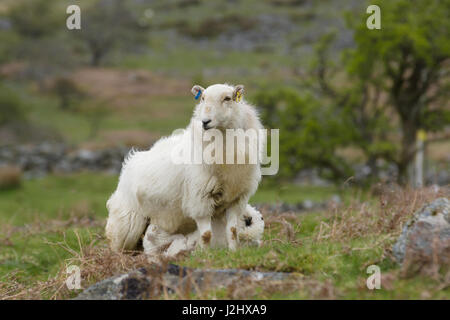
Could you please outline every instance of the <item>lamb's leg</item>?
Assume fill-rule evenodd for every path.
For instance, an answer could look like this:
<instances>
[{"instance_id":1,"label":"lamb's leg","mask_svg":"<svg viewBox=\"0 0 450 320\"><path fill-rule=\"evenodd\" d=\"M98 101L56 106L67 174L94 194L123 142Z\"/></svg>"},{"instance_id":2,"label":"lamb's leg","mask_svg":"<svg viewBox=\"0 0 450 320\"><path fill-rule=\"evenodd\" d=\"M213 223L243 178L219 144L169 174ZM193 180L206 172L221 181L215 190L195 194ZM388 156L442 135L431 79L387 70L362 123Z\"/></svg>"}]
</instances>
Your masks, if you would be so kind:
<instances>
[{"instance_id":1,"label":"lamb's leg","mask_svg":"<svg viewBox=\"0 0 450 320\"><path fill-rule=\"evenodd\" d=\"M204 248L209 246L211 241L212 235L212 229L211 218L210 216L206 216L204 217L197 217L194 219L197 225L197 228L199 232L200 238L200 242L199 240L200 247Z\"/></svg>"},{"instance_id":2,"label":"lamb's leg","mask_svg":"<svg viewBox=\"0 0 450 320\"><path fill-rule=\"evenodd\" d=\"M198 242L199 242L200 235L197 229L195 231L185 236L181 235L176 235L176 237L172 242L169 247L165 252L165 256L170 258L171 257L175 257L181 252L185 252L193 250Z\"/></svg>"},{"instance_id":3,"label":"lamb's leg","mask_svg":"<svg viewBox=\"0 0 450 320\"><path fill-rule=\"evenodd\" d=\"M179 234L179 235L174 236L173 240L170 244L168 248L164 251L163 255L167 258L173 258L177 256L180 252L186 251L190 249L188 246L187 242L187 238L184 236Z\"/></svg>"},{"instance_id":4,"label":"lamb's leg","mask_svg":"<svg viewBox=\"0 0 450 320\"><path fill-rule=\"evenodd\" d=\"M173 241L186 238L182 235L172 235L168 233L154 224L150 224L147 229L147 230L143 239L143 243L144 253L148 255L158 255L169 247Z\"/></svg>"}]
</instances>

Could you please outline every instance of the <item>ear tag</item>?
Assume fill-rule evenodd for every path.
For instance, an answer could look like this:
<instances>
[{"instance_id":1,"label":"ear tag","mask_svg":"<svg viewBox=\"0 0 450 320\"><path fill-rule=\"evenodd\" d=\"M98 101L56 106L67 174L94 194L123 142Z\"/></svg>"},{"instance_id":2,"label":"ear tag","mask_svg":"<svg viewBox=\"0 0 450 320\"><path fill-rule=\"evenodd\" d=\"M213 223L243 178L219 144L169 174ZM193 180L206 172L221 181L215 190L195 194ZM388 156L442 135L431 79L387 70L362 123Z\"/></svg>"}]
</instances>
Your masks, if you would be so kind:
<instances>
[{"instance_id":1,"label":"ear tag","mask_svg":"<svg viewBox=\"0 0 450 320\"><path fill-rule=\"evenodd\" d=\"M240 102L242 98L241 92L240 91L236 93L236 102Z\"/></svg>"},{"instance_id":2,"label":"ear tag","mask_svg":"<svg viewBox=\"0 0 450 320\"><path fill-rule=\"evenodd\" d=\"M200 97L202 92L203 91L199 90L196 95L195 98L195 100L198 100Z\"/></svg>"}]
</instances>

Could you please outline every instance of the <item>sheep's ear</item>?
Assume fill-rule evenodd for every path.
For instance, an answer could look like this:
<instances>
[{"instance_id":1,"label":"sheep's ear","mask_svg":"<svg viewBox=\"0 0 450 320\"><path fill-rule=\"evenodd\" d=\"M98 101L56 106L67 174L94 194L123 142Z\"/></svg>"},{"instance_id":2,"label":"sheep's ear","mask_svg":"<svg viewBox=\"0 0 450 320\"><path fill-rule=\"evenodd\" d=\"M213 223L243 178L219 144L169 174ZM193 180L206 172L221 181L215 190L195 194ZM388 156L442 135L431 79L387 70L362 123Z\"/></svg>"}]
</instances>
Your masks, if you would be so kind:
<instances>
[{"instance_id":1,"label":"sheep's ear","mask_svg":"<svg viewBox=\"0 0 450 320\"><path fill-rule=\"evenodd\" d=\"M198 85L194 85L191 90L191 91L197 101L200 98L205 89L202 87Z\"/></svg>"},{"instance_id":2,"label":"sheep's ear","mask_svg":"<svg viewBox=\"0 0 450 320\"><path fill-rule=\"evenodd\" d=\"M237 102L240 102L243 96L244 92L244 86L242 85L239 85L235 86L233 94L233 100Z\"/></svg>"}]
</instances>

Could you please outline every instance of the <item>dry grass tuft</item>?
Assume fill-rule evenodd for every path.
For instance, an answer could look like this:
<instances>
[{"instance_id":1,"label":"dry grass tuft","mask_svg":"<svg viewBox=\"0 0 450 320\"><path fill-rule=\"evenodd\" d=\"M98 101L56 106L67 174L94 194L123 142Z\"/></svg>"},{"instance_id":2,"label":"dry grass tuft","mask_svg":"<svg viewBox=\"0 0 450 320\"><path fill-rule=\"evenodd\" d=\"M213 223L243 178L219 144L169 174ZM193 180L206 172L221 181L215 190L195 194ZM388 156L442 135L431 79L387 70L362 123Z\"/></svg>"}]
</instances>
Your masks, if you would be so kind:
<instances>
[{"instance_id":1,"label":"dry grass tuft","mask_svg":"<svg viewBox=\"0 0 450 320\"><path fill-rule=\"evenodd\" d=\"M446 187L439 188L433 187L418 189L405 189L385 187L379 196L379 201L375 203L353 201L348 207L335 210L331 215L330 222L321 222L315 236L316 241L328 241L345 242L352 239L374 237L375 241L370 241L368 245L362 248L353 248L350 250L365 250L382 248L383 252L380 260L387 258L394 260L391 247L400 234L403 226L412 216L420 208L438 198L450 196L450 189ZM448 269L450 252L444 251L440 248L450 248L449 244L435 241L436 247L434 251L441 254L434 254L432 258L423 255L421 250L407 250L399 275L400 278L405 278L420 274L430 277L441 283L447 288L450 284L450 273Z\"/></svg>"},{"instance_id":2,"label":"dry grass tuft","mask_svg":"<svg viewBox=\"0 0 450 320\"><path fill-rule=\"evenodd\" d=\"M293 217L289 214L282 214L277 216L276 215L272 215L265 218L265 228L272 228L272 226L276 227L277 225L282 227L281 228L278 233L279 235L284 237L286 239L270 239L276 241L289 243L293 245L297 243L296 237L296 233L299 232L300 224L297 220L295 216Z\"/></svg>"},{"instance_id":3,"label":"dry grass tuft","mask_svg":"<svg viewBox=\"0 0 450 320\"><path fill-rule=\"evenodd\" d=\"M345 241L356 238L371 236L386 236L394 238L398 236L404 223L411 217L413 213L427 203L444 196L449 197L450 193L449 188L445 187L437 189L433 187L418 189L408 189L392 188L386 187L379 197L378 203L362 202L358 200L352 201L348 207L342 208L337 208L332 212L330 212L331 220L329 223L321 222L316 237L317 241L327 240L340 241Z\"/></svg>"},{"instance_id":4,"label":"dry grass tuft","mask_svg":"<svg viewBox=\"0 0 450 320\"><path fill-rule=\"evenodd\" d=\"M0 280L0 300L15 299L66 299L75 296L79 291L72 291L67 288L66 283L68 275L66 272L68 266L74 265L79 267L81 272L81 284L82 288L86 288L90 285L107 278L119 274L126 273L132 270L143 267L148 266L148 262L146 256L140 252L122 253L117 253L112 251L104 244L98 244L98 240L104 238L99 235L92 235L93 240L87 245L83 245L80 236L76 233L78 239L79 249L72 248L64 242L58 243L46 243L61 247L72 254L72 258L66 260L61 266L60 270L56 276L50 278L46 281L39 281L31 287L25 285L18 281L18 272L12 273Z\"/></svg>"}]
</instances>

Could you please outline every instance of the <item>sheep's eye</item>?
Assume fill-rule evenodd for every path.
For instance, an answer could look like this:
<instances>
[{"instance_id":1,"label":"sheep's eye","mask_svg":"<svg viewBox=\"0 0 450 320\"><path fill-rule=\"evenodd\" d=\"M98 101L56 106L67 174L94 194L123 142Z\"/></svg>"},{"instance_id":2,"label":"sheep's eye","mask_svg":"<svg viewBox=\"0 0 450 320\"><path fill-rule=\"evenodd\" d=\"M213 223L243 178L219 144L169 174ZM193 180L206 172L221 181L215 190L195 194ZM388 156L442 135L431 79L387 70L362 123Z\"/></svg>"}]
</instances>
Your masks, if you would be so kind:
<instances>
[{"instance_id":1,"label":"sheep's eye","mask_svg":"<svg viewBox=\"0 0 450 320\"><path fill-rule=\"evenodd\" d=\"M224 101L230 101L231 99L231 97L228 97L228 96L224 98Z\"/></svg>"}]
</instances>

